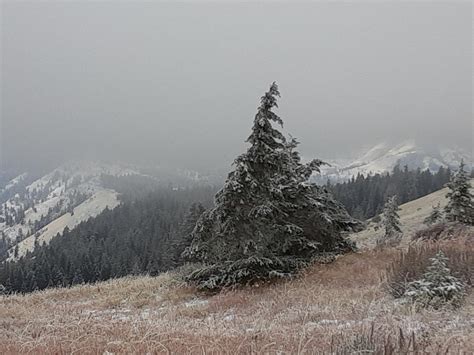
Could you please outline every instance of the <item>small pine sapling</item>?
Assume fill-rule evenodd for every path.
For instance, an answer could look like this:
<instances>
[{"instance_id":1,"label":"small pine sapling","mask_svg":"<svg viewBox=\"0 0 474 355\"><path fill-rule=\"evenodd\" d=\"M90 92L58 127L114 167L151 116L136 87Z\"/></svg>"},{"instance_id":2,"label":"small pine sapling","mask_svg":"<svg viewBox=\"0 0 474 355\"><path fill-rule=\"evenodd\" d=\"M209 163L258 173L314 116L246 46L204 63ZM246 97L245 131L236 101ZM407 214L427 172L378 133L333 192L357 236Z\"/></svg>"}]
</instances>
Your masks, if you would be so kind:
<instances>
[{"instance_id":1,"label":"small pine sapling","mask_svg":"<svg viewBox=\"0 0 474 355\"><path fill-rule=\"evenodd\" d=\"M462 281L451 274L451 271L447 265L449 260L441 250L433 258L429 258L431 263L427 270L420 279L409 283L405 292L404 296L413 302L424 307L428 307L439 308L446 304L450 304L454 306L459 306L465 294L465 285Z\"/></svg>"}]
</instances>

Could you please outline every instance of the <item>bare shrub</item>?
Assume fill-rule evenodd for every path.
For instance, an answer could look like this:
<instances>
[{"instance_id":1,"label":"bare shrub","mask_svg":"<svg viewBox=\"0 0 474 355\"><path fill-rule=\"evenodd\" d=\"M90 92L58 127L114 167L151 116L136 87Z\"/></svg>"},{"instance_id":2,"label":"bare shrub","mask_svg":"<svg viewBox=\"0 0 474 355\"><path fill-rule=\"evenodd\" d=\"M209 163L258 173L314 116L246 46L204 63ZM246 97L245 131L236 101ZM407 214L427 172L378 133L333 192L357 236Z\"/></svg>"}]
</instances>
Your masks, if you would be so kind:
<instances>
[{"instance_id":1,"label":"bare shrub","mask_svg":"<svg viewBox=\"0 0 474 355\"><path fill-rule=\"evenodd\" d=\"M458 238L474 239L474 233L472 228L464 224L458 223L438 223L416 232L413 236L411 240L418 241L437 241L449 239Z\"/></svg>"},{"instance_id":2,"label":"bare shrub","mask_svg":"<svg viewBox=\"0 0 474 355\"><path fill-rule=\"evenodd\" d=\"M376 241L376 247L377 249L381 249L390 247L393 248L397 247L400 243L402 239L402 233L393 233L392 235L388 237L384 235L380 236Z\"/></svg>"}]
</instances>

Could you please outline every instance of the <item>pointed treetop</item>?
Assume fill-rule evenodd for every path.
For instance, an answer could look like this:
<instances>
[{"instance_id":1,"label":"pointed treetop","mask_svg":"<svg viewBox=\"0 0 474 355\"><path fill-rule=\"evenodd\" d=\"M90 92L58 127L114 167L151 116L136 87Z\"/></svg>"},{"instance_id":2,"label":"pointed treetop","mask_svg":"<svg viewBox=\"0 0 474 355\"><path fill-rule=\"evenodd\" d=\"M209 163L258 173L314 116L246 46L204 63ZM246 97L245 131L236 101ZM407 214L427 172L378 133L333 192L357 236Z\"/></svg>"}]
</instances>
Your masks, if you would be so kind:
<instances>
[{"instance_id":1,"label":"pointed treetop","mask_svg":"<svg viewBox=\"0 0 474 355\"><path fill-rule=\"evenodd\" d=\"M272 126L272 121L277 123L283 127L283 122L281 118L271 110L273 107L277 107L277 99L280 95L277 84L274 82L270 87L269 91L264 94L261 99L261 103L255 116L251 134L250 135L247 140L252 146L247 153L251 157L250 160L262 163L262 158L266 156L266 160L270 162L278 159L279 150L283 149L286 141L286 139L280 131Z\"/></svg>"},{"instance_id":2,"label":"pointed treetop","mask_svg":"<svg viewBox=\"0 0 474 355\"><path fill-rule=\"evenodd\" d=\"M260 120L263 116L267 119L279 123L283 128L283 121L274 113L270 110L274 107L278 107L277 100L278 97L281 97L276 82L273 82L270 87L269 91L264 94L261 98L261 104L258 109L257 116L256 114L255 120L259 122L260 126L266 124Z\"/></svg>"},{"instance_id":3,"label":"pointed treetop","mask_svg":"<svg viewBox=\"0 0 474 355\"><path fill-rule=\"evenodd\" d=\"M274 107L278 107L277 101L276 97L281 97L278 88L278 86L275 81L271 84L269 91L264 94L265 95L261 97L261 104L260 109L267 110L269 110Z\"/></svg>"}]
</instances>

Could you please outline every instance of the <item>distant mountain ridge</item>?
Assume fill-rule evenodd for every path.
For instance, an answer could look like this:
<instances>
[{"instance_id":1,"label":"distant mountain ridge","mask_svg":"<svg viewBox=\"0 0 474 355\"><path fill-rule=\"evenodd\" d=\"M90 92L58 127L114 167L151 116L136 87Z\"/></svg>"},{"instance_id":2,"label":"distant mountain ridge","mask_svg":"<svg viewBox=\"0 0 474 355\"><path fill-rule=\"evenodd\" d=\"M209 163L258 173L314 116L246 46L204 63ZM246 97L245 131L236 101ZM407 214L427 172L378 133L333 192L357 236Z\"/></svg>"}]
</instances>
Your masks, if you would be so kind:
<instances>
[{"instance_id":1,"label":"distant mountain ridge","mask_svg":"<svg viewBox=\"0 0 474 355\"><path fill-rule=\"evenodd\" d=\"M329 179L334 182L338 182L345 181L359 174L366 175L389 172L398 164L402 167L407 165L409 169L415 169L419 168L423 170L429 169L433 172L437 171L441 166L456 169L459 165L462 158L470 170L472 166L472 155L460 148L456 147L444 147L434 150L429 150L419 145L413 140L409 140L398 144L392 145L385 142L379 143L367 150L354 159L340 159L328 160L329 166L323 166L321 170L321 174L312 177L317 181L325 181Z\"/></svg>"},{"instance_id":2,"label":"distant mountain ridge","mask_svg":"<svg viewBox=\"0 0 474 355\"><path fill-rule=\"evenodd\" d=\"M7 257L12 258L20 256L34 248L35 243L47 242L58 233L62 232L67 227L71 229L81 222L98 215L106 208L115 208L119 203L117 192L104 186L101 180L102 175L122 176L131 175L139 175L139 172L125 166L82 161L65 164L37 179L32 178L28 173L24 173L9 181L0 191L0 232L3 241L9 249Z\"/></svg>"},{"instance_id":3,"label":"distant mountain ridge","mask_svg":"<svg viewBox=\"0 0 474 355\"><path fill-rule=\"evenodd\" d=\"M35 249L35 245L47 243L58 234L62 234L66 227L71 230L81 223L102 213L106 208L113 209L120 204L119 196L126 184L135 185L166 186L175 191L196 184L212 185L213 181L218 181L221 177L217 175L203 175L191 170L162 167L137 167L125 164L90 161L73 161L60 166L40 177L28 172L21 173L15 177L4 178L0 182L0 261L16 259ZM119 186L110 182L110 178L114 179L121 178Z\"/></svg>"}]
</instances>

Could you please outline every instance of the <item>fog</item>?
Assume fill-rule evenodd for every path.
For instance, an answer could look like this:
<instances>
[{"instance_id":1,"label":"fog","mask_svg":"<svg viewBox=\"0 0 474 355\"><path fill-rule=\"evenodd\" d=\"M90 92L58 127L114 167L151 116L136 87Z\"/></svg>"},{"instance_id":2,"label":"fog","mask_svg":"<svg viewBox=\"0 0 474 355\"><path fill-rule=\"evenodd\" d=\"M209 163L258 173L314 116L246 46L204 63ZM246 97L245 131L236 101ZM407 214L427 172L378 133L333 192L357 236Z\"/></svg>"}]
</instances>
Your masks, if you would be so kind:
<instances>
[{"instance_id":1,"label":"fog","mask_svg":"<svg viewBox=\"0 0 474 355\"><path fill-rule=\"evenodd\" d=\"M414 138L426 145L459 145L472 151L472 7L471 3L386 3L322 2L301 4L264 2L259 4L97 2L11 2L1 4L1 161L3 166L28 166L34 164L57 164L65 160L84 158L106 159L143 164L172 165L194 169L210 169L230 165L235 155L243 151L260 98L274 79L279 85L282 96L278 113L285 122L285 130L300 140L304 157L331 157L344 155L365 145L381 141Z\"/></svg>"}]
</instances>

